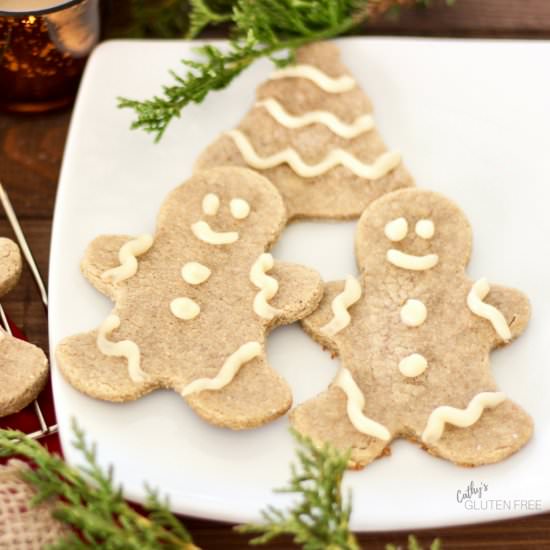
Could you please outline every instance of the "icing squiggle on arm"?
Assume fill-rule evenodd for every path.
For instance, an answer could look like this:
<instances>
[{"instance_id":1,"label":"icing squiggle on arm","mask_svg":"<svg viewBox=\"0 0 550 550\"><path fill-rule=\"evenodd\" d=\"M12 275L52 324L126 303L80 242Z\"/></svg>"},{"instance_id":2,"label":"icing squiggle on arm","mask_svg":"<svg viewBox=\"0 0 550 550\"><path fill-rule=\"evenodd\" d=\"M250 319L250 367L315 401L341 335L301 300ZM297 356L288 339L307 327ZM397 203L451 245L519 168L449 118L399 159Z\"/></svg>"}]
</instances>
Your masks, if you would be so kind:
<instances>
[{"instance_id":1,"label":"icing squiggle on arm","mask_svg":"<svg viewBox=\"0 0 550 550\"><path fill-rule=\"evenodd\" d=\"M374 128L374 120L371 114L360 115L353 123L349 124L342 121L332 113L328 111L310 111L298 116L288 113L280 103L275 98L269 98L258 102L257 101L256 106L265 108L272 117L281 125L289 129L301 128L316 123L322 124L331 130L335 134L346 139L351 139L361 134Z\"/></svg>"},{"instance_id":2,"label":"icing squiggle on arm","mask_svg":"<svg viewBox=\"0 0 550 550\"><path fill-rule=\"evenodd\" d=\"M311 81L324 91L330 93L340 93L351 90L356 86L355 80L348 75L344 75L334 78L329 76L313 65L301 64L284 68L276 71L271 74L269 78L272 80L287 78L304 78Z\"/></svg>"},{"instance_id":3,"label":"icing squiggle on arm","mask_svg":"<svg viewBox=\"0 0 550 550\"><path fill-rule=\"evenodd\" d=\"M206 390L218 390L229 384L243 365L261 354L262 348L260 342L251 341L243 345L226 360L217 375L213 378L203 378L193 381L184 388L180 394L184 397L188 395Z\"/></svg>"},{"instance_id":4,"label":"icing squiggle on arm","mask_svg":"<svg viewBox=\"0 0 550 550\"><path fill-rule=\"evenodd\" d=\"M422 435L422 441L428 444L432 444L438 441L441 437L444 431L445 423L449 423L455 426L463 428L468 427L477 422L486 408L493 408L499 405L506 399L506 395L501 392L483 392L476 395L469 403L466 409L460 409L449 406L441 406L434 409L430 415L425 429Z\"/></svg>"},{"instance_id":5,"label":"icing squiggle on arm","mask_svg":"<svg viewBox=\"0 0 550 550\"><path fill-rule=\"evenodd\" d=\"M275 308L268 304L269 300L274 297L278 290L278 281L272 277L267 275L266 272L272 269L274 264L274 260L271 254L263 253L252 266L250 273L250 281L261 291L256 294L254 299L253 308L256 314L265 319L270 320L282 311Z\"/></svg>"},{"instance_id":6,"label":"icing squiggle on arm","mask_svg":"<svg viewBox=\"0 0 550 550\"><path fill-rule=\"evenodd\" d=\"M104 355L115 357L123 357L127 359L128 363L128 372L129 376L133 382L138 383L145 381L147 376L142 370L140 366L140 350L136 343L130 340L124 340L117 342L113 342L107 339L108 334L120 326L120 319L116 314L111 314L105 320L98 329L97 340L96 340L98 348Z\"/></svg>"},{"instance_id":7,"label":"icing squiggle on arm","mask_svg":"<svg viewBox=\"0 0 550 550\"><path fill-rule=\"evenodd\" d=\"M392 264L397 267L410 270L417 271L427 270L432 268L437 264L439 259L437 254L430 254L423 256L418 256L407 254L395 249L389 249L386 256L387 260Z\"/></svg>"},{"instance_id":8,"label":"icing squiggle on arm","mask_svg":"<svg viewBox=\"0 0 550 550\"><path fill-rule=\"evenodd\" d=\"M234 142L246 162L255 169L262 170L273 168L285 163L298 175L305 178L312 178L321 175L338 166L343 166L359 177L372 180L381 178L395 168L401 162L401 155L396 152L386 152L382 154L371 164L364 163L348 152L339 148L331 150L325 158L316 164L306 164L297 151L291 148L286 148L272 155L265 157L259 156L246 136L239 130L234 129L225 132Z\"/></svg>"},{"instance_id":9,"label":"icing squiggle on arm","mask_svg":"<svg viewBox=\"0 0 550 550\"><path fill-rule=\"evenodd\" d=\"M138 269L138 262L135 256L140 256L149 250L153 243L153 237L148 234L143 234L137 238L129 241L120 248L118 255L120 266L107 270L100 275L103 280L115 283L125 280L135 275Z\"/></svg>"},{"instance_id":10,"label":"icing squiggle on arm","mask_svg":"<svg viewBox=\"0 0 550 550\"><path fill-rule=\"evenodd\" d=\"M334 384L338 387L343 390L347 398L347 414L350 421L355 428L360 432L373 437L386 441L391 440L391 435L389 431L386 427L364 415L363 411L365 404L365 399L363 394L357 385L348 369L342 367L339 372L335 380Z\"/></svg>"},{"instance_id":11,"label":"icing squiggle on arm","mask_svg":"<svg viewBox=\"0 0 550 550\"><path fill-rule=\"evenodd\" d=\"M191 225L192 233L200 240L209 244L217 245L224 244L230 244L236 242L240 235L236 232L219 232L212 230L208 223L201 220Z\"/></svg>"},{"instance_id":12,"label":"icing squiggle on arm","mask_svg":"<svg viewBox=\"0 0 550 550\"><path fill-rule=\"evenodd\" d=\"M472 313L490 321L494 329L500 338L505 342L509 342L512 336L510 328L503 315L497 308L483 301L490 291L490 285L485 277L474 283L467 297L467 304Z\"/></svg>"},{"instance_id":13,"label":"icing squiggle on arm","mask_svg":"<svg viewBox=\"0 0 550 550\"><path fill-rule=\"evenodd\" d=\"M333 336L349 325L351 318L347 309L360 299L362 292L360 283L353 276L348 276L345 283L344 291L339 294L333 299L332 304L333 318L319 330L327 336Z\"/></svg>"}]
</instances>

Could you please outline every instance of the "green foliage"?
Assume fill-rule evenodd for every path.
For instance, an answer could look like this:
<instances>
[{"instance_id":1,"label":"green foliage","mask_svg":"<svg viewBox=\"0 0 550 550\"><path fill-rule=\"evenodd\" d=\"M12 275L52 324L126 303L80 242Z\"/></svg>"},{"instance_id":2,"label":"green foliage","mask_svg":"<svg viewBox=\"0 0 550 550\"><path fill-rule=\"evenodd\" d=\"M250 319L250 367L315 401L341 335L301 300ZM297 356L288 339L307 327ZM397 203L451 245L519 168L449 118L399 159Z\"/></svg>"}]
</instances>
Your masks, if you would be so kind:
<instances>
[{"instance_id":1,"label":"green foliage","mask_svg":"<svg viewBox=\"0 0 550 550\"><path fill-rule=\"evenodd\" d=\"M73 530L65 538L50 546L50 550L78 550L91 548L109 550L199 550L178 518L171 513L168 501L161 501L156 491L146 486L148 497L142 514L125 503L121 488L114 483L112 468L105 473L98 464L95 445L89 445L81 429L73 422L74 439L73 445L82 455L85 463L77 468L67 465L59 456L51 454L37 442L16 430L0 430L0 457L24 456L35 468L22 473L23 479L37 491L30 505L35 505L48 500L54 503L53 516ZM288 486L277 491L298 495L299 499L287 512L270 507L262 513L263 523L238 526L238 532L260 534L249 543L255 545L264 544L281 535L292 535L294 542L306 550L361 550L349 527L351 508L351 494L344 502L341 492L342 479L347 467L349 453L342 453L328 445L319 448L309 439L293 432L299 446L297 451L298 465L291 465L291 478ZM424 550L414 536L409 536L407 550ZM435 540L428 550L442 550L440 540ZM400 550L400 546L388 545L385 550Z\"/></svg>"},{"instance_id":2,"label":"green foliage","mask_svg":"<svg viewBox=\"0 0 550 550\"><path fill-rule=\"evenodd\" d=\"M270 56L280 67L292 61L295 49L304 44L337 36L349 31L367 17L370 0L237 0L230 18L233 24L233 37L227 50L210 45L196 49L201 59L197 61L182 61L190 69L183 77L173 72L174 84L163 88L163 94L144 101L119 98L119 107L133 109L138 116L131 126L154 134L157 141L161 138L171 120L180 116L181 111L190 103L200 103L210 91L225 88L244 70L260 57ZM206 4L204 0L194 0L191 18L193 25L190 33L194 35L206 24L228 16L215 14ZM275 60L274 54L279 54Z\"/></svg>"},{"instance_id":3,"label":"green foliage","mask_svg":"<svg viewBox=\"0 0 550 550\"><path fill-rule=\"evenodd\" d=\"M37 468L23 473L23 477L38 492L32 501L33 505L53 498L56 505L53 514L60 521L77 530L52 546L50 550L78 550L82 548L93 548L115 550L156 550L160 547L172 550L197 550L189 534L180 522L170 512L167 503L162 503L151 489L144 514L138 513L125 502L120 488L114 484L112 470L104 473L97 463L95 446L87 444L83 433L74 422L73 427L75 435L74 445L83 455L85 465L77 469L66 464L60 457L51 454L37 442L28 438L21 432L10 430L0 430L0 457L21 456L31 461Z\"/></svg>"},{"instance_id":4,"label":"green foliage","mask_svg":"<svg viewBox=\"0 0 550 550\"><path fill-rule=\"evenodd\" d=\"M186 34L186 38L194 38L206 27L210 25L217 25L231 20L232 12L219 13L207 4L205 0L190 0L192 8L191 9L189 29Z\"/></svg>"},{"instance_id":5,"label":"green foliage","mask_svg":"<svg viewBox=\"0 0 550 550\"><path fill-rule=\"evenodd\" d=\"M288 486L276 492L297 494L299 498L295 505L288 511L282 511L272 506L262 512L263 523L245 525L237 528L240 533L261 533L259 537L253 539L250 544L257 545L264 544L281 535L292 535L294 541L306 550L359 550L359 546L349 528L349 519L351 511L351 501L350 496L344 503L341 494L341 482L348 463L349 453L342 453L327 444L321 448L316 447L310 439L293 432L299 446L297 453L299 465L291 465L291 478Z\"/></svg>"},{"instance_id":6,"label":"green foliage","mask_svg":"<svg viewBox=\"0 0 550 550\"><path fill-rule=\"evenodd\" d=\"M408 538L407 550L423 550L423 548L417 540L415 536L411 535ZM440 539L435 539L430 546L428 550L442 550L442 545ZM399 550L401 548L391 544L386 546L386 550Z\"/></svg>"}]
</instances>

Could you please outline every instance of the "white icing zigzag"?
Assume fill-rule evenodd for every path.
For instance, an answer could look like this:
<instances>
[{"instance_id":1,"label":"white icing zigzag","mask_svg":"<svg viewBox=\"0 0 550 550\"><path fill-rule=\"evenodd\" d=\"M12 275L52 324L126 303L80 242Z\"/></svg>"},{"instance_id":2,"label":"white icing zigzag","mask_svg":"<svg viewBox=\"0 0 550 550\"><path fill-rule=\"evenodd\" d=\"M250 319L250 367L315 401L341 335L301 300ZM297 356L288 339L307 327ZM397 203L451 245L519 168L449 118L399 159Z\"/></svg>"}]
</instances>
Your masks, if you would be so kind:
<instances>
[{"instance_id":1,"label":"white icing zigzag","mask_svg":"<svg viewBox=\"0 0 550 550\"><path fill-rule=\"evenodd\" d=\"M227 358L217 375L213 378L203 378L195 380L186 386L180 394L184 397L188 395L206 390L219 390L231 382L243 364L248 362L260 355L262 348L259 342L252 341L244 344L235 352Z\"/></svg>"},{"instance_id":2,"label":"white icing zigzag","mask_svg":"<svg viewBox=\"0 0 550 550\"><path fill-rule=\"evenodd\" d=\"M138 345L134 342L130 340L125 340L117 342L111 342L105 336L120 326L120 319L116 314L112 314L107 317L98 330L97 339L97 345L99 350L105 355L115 357L123 357L127 359L128 363L128 374L132 381L136 383L143 382L147 376L142 370L140 366L140 351Z\"/></svg>"},{"instance_id":3,"label":"white icing zigzag","mask_svg":"<svg viewBox=\"0 0 550 550\"><path fill-rule=\"evenodd\" d=\"M138 262L135 256L140 256L149 250L153 243L153 237L148 234L143 234L137 238L129 241L120 248L118 256L120 262L120 266L107 270L101 274L101 279L116 283L129 278L136 274L138 267Z\"/></svg>"},{"instance_id":4,"label":"white icing zigzag","mask_svg":"<svg viewBox=\"0 0 550 550\"><path fill-rule=\"evenodd\" d=\"M363 414L363 409L365 405L365 399L363 394L357 385L348 369L341 367L334 384L343 390L347 397L347 411L348 417L355 428L360 432L373 437L386 441L391 440L391 435L388 429L384 426L369 418Z\"/></svg>"},{"instance_id":5,"label":"white icing zigzag","mask_svg":"<svg viewBox=\"0 0 550 550\"><path fill-rule=\"evenodd\" d=\"M501 312L492 305L484 303L483 301L490 291L490 285L486 278L482 278L473 284L467 298L467 303L470 310L475 314L490 321L495 331L504 342L509 342L512 336L509 326Z\"/></svg>"},{"instance_id":6,"label":"white icing zigzag","mask_svg":"<svg viewBox=\"0 0 550 550\"><path fill-rule=\"evenodd\" d=\"M275 98L269 98L258 102L257 101L256 106L265 108L276 121L283 126L292 129L299 128L316 123L322 124L328 128L335 134L346 139L351 139L364 132L371 130L374 126L374 119L369 113L358 117L352 124L348 124L342 121L332 113L327 111L311 111L299 116L295 116L288 113L280 103Z\"/></svg>"},{"instance_id":7,"label":"white icing zigzag","mask_svg":"<svg viewBox=\"0 0 550 550\"><path fill-rule=\"evenodd\" d=\"M329 323L321 327L320 331L328 336L333 336L349 325L351 318L347 309L360 299L362 292L360 283L353 276L348 276L346 280L344 291L339 294L333 299L332 304L333 317Z\"/></svg>"},{"instance_id":8,"label":"white icing zigzag","mask_svg":"<svg viewBox=\"0 0 550 550\"><path fill-rule=\"evenodd\" d=\"M493 408L503 402L506 398L505 394L501 392L483 392L476 395L469 403L466 409L460 409L449 406L441 406L434 409L430 415L425 429L422 435L422 442L429 444L433 444L441 438L446 422L462 428L469 427L479 420L485 408Z\"/></svg>"},{"instance_id":9,"label":"white icing zigzag","mask_svg":"<svg viewBox=\"0 0 550 550\"><path fill-rule=\"evenodd\" d=\"M287 148L267 157L260 157L244 134L239 130L234 129L225 133L232 138L246 162L255 169L265 170L286 163L290 166L295 173L304 178L311 178L321 175L338 166L344 166L360 177L367 179L378 179L385 175L397 166L401 159L400 154L395 152L385 152L376 159L373 164L363 163L350 153L342 149L334 149L319 163L312 165L305 163L298 153L293 148Z\"/></svg>"},{"instance_id":10,"label":"white icing zigzag","mask_svg":"<svg viewBox=\"0 0 550 550\"><path fill-rule=\"evenodd\" d=\"M250 280L260 291L256 294L253 305L253 308L256 314L265 319L270 320L281 311L273 307L267 302L274 297L278 290L278 283L276 279L266 274L266 272L272 269L274 264L274 260L271 254L263 253L252 266L250 273Z\"/></svg>"},{"instance_id":11,"label":"white icing zigzag","mask_svg":"<svg viewBox=\"0 0 550 550\"><path fill-rule=\"evenodd\" d=\"M351 90L356 86L355 80L351 77L347 75L343 75L336 78L333 78L327 75L315 66L302 64L288 67L279 70L272 73L269 78L273 80L287 78L304 78L311 81L324 91L330 93L339 93Z\"/></svg>"}]
</instances>

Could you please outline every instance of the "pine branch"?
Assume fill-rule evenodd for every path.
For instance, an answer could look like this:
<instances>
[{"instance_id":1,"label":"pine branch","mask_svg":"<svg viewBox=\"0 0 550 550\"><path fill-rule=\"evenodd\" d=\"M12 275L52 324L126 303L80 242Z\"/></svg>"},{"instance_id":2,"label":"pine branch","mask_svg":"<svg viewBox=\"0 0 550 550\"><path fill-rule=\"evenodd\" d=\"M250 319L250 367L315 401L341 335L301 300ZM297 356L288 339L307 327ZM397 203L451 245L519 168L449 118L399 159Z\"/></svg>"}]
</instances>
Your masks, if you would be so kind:
<instances>
[{"instance_id":1,"label":"pine branch","mask_svg":"<svg viewBox=\"0 0 550 550\"><path fill-rule=\"evenodd\" d=\"M231 11L224 13L219 13L213 10L206 2L206 0L190 0L191 8L189 28L185 38L191 39L194 38L206 27L210 25L218 25L225 22L231 21L232 15Z\"/></svg>"},{"instance_id":2,"label":"pine branch","mask_svg":"<svg viewBox=\"0 0 550 550\"><path fill-rule=\"evenodd\" d=\"M73 423L75 437L74 446L82 453L86 464L79 469L69 466L58 456L51 454L38 443L28 438L21 432L10 430L0 430L0 457L22 456L32 462L37 468L23 473L23 477L37 492L31 504L37 504L47 499L53 499L56 505L52 515L78 531L52 546L52 550L70 550L84 548L103 548L113 550L155 550L161 547L172 550L198 550L187 531L169 510L167 503L161 503L154 492L149 491L149 499L145 506L146 514L142 515L129 506L124 500L120 488L114 485L112 471L105 474L97 463L95 446L87 445L83 432Z\"/></svg>"},{"instance_id":3,"label":"pine branch","mask_svg":"<svg viewBox=\"0 0 550 550\"><path fill-rule=\"evenodd\" d=\"M293 432L300 447L297 453L299 464L291 466L291 479L288 486L277 491L299 495L299 501L288 511L282 511L272 507L262 512L263 523L240 526L236 529L242 533L258 533L262 534L251 541L252 545L264 544L281 535L292 535L295 543L302 545L305 550L360 550L356 540L349 528L349 519L351 511L351 494L344 503L341 493L341 482L348 463L349 453L342 453L327 444L321 448L316 447L310 439Z\"/></svg>"},{"instance_id":4,"label":"pine branch","mask_svg":"<svg viewBox=\"0 0 550 550\"><path fill-rule=\"evenodd\" d=\"M227 87L235 78L258 58L269 57L280 67L292 62L296 48L311 42L328 39L347 33L368 19L372 13L377 13L394 3L405 4L408 0L393 2L377 0L236 0L231 17L234 38L230 42L227 50L210 45L198 49L201 61L182 61L190 70L182 76L172 72L175 84L163 87L163 94L144 101L122 98L118 98L120 108L129 108L134 110L137 117L131 125L132 129L142 129L155 135L155 141L159 141L172 119L179 117L182 111L189 103L201 103L209 92ZM193 0L191 19L195 21L192 31L193 37L205 24L219 22L215 19L227 20L226 15L216 15L203 0Z\"/></svg>"},{"instance_id":5,"label":"pine branch","mask_svg":"<svg viewBox=\"0 0 550 550\"><path fill-rule=\"evenodd\" d=\"M423 550L423 548L418 541L415 536L411 535L408 538L407 550ZM430 546L428 550L442 550L442 545L440 539L435 539ZM400 548L392 544L388 544L390 545L386 545L386 550L400 550Z\"/></svg>"}]
</instances>

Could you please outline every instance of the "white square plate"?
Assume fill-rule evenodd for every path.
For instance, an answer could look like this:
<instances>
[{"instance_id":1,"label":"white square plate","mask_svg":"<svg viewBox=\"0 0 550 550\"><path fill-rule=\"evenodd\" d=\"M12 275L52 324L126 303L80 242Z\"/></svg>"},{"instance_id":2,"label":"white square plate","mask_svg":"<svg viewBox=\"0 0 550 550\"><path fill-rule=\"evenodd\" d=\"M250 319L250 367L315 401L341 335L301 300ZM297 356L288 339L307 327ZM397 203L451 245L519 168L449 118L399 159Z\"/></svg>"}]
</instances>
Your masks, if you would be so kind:
<instances>
[{"instance_id":1,"label":"white square plate","mask_svg":"<svg viewBox=\"0 0 550 550\"><path fill-rule=\"evenodd\" d=\"M550 331L550 75L550 42L352 38L339 41L344 59L375 104L377 124L390 147L400 150L420 186L446 193L462 207L473 225L475 246L469 274L526 291L533 303L533 317L527 332L510 347L493 354L492 365L500 388L534 415L536 427L533 440L517 454L500 464L467 470L434 458L403 440L392 445L392 457L376 461L364 471L346 473L345 485L354 489L353 529L361 530L408 529L494 520L550 508L550 431L548 339ZM223 130L233 127L252 104L255 88L272 70L268 62L257 63L227 90L210 95L202 105L189 107L171 126L160 144L153 144L151 136L128 130L133 113L116 109L116 96L148 98L170 81L167 70L180 67L179 59L190 56L193 44L180 41L154 42L126 41L103 43L90 59L78 98L68 140L56 206L50 268L50 340L52 351L62 337L97 327L110 310L110 303L90 286L79 273L79 262L87 243L100 233L152 233L158 209L168 191L188 177L197 155ZM234 522L256 520L266 504L285 505L292 497L272 494L271 489L285 484L294 452L286 417L263 428L237 433L211 427L197 417L174 392L159 391L134 403L120 405L96 401L78 393L64 381L53 362L53 384L63 447L70 463L80 459L71 446L70 418L75 416L99 449L100 463L112 463L128 498L142 501L144 480L169 495L174 512ZM317 268L327 281L355 272L353 249L354 223L310 223L291 224L273 251L276 258L299 262ZM291 383L297 404L327 387L339 366L295 325L276 330L268 340L269 362ZM457 502L456 494L472 482L489 487L474 511ZM512 501L532 501L529 509Z\"/></svg>"}]
</instances>

